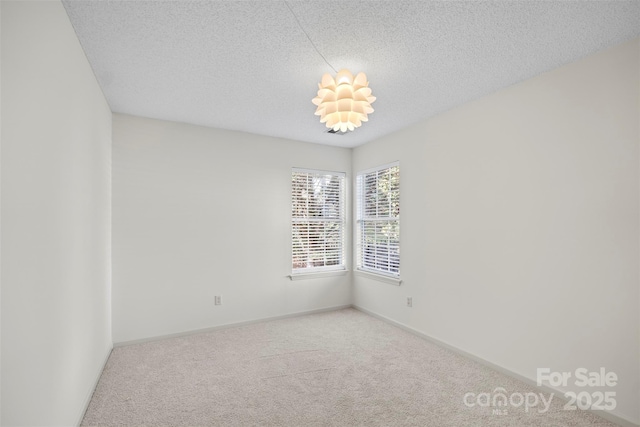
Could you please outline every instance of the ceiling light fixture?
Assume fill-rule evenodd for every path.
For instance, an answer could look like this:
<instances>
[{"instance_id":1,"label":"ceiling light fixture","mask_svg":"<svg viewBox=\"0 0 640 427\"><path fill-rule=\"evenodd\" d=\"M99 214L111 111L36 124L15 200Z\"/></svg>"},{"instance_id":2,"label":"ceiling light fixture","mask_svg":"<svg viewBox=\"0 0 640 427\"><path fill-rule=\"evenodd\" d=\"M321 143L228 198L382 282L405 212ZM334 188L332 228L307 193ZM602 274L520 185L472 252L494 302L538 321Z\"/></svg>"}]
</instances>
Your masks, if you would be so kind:
<instances>
[{"instance_id":1,"label":"ceiling light fixture","mask_svg":"<svg viewBox=\"0 0 640 427\"><path fill-rule=\"evenodd\" d=\"M355 79L350 71L343 69L338 72L327 60L317 47L302 25L296 14L286 0L283 1L293 16L300 28L316 51L323 59L327 65L337 73L335 79L329 74L324 74L321 81L317 95L312 101L317 107L315 115L320 115L320 123L326 123L326 127L334 132L331 133L351 131L361 126L362 122L368 121L368 115L374 111L371 105L376 99L368 85L367 77L363 72L357 73Z\"/></svg>"},{"instance_id":2,"label":"ceiling light fixture","mask_svg":"<svg viewBox=\"0 0 640 427\"><path fill-rule=\"evenodd\" d=\"M371 105L376 99L372 94L366 75L362 72L358 73L355 78L350 71L344 69L337 73L335 79L329 74L324 74L316 96L312 101L317 107L315 114L320 116L320 122L325 123L328 128L342 132L351 131L361 126L362 122L368 121L368 115L374 111Z\"/></svg>"}]
</instances>

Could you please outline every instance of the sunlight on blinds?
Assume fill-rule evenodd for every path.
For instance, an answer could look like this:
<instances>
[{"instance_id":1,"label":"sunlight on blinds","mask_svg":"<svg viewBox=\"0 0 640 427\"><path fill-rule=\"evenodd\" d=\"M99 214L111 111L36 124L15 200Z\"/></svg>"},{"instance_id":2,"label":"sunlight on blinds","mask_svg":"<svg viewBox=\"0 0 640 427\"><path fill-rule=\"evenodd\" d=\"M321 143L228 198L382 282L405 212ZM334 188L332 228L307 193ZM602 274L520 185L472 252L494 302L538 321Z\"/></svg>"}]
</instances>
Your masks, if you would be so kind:
<instances>
[{"instance_id":1,"label":"sunlight on blinds","mask_svg":"<svg viewBox=\"0 0 640 427\"><path fill-rule=\"evenodd\" d=\"M398 277L400 272L400 244L399 239L400 203L400 173L398 164L392 164L361 173L357 177L358 258L358 269Z\"/></svg>"},{"instance_id":2,"label":"sunlight on blinds","mask_svg":"<svg viewBox=\"0 0 640 427\"><path fill-rule=\"evenodd\" d=\"M344 185L345 177L344 173L294 169L292 173L292 269L294 273L334 270L344 269L344 238L345 218Z\"/></svg>"}]
</instances>

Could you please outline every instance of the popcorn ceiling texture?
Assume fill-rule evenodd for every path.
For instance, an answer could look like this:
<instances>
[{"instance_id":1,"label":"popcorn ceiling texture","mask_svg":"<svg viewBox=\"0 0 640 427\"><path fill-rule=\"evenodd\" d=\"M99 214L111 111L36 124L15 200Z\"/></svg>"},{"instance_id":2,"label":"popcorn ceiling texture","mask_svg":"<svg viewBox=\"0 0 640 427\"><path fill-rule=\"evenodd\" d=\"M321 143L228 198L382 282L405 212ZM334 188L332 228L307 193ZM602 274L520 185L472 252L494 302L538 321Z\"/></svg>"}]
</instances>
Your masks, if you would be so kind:
<instances>
[{"instance_id":1,"label":"popcorn ceiling texture","mask_svg":"<svg viewBox=\"0 0 640 427\"><path fill-rule=\"evenodd\" d=\"M614 427L610 423L588 412L563 410L563 403L557 396L552 398L549 412L539 413L536 408L508 407L506 414L494 415L491 407L468 407L462 402L466 393L492 393L501 386L508 397L513 393L540 393L531 387L354 309L337 311L261 323L202 334L116 348L111 354L83 421L83 426L330 426L431 426L435 427L498 426Z\"/></svg>"},{"instance_id":2,"label":"popcorn ceiling texture","mask_svg":"<svg viewBox=\"0 0 640 427\"><path fill-rule=\"evenodd\" d=\"M333 72L313 48L283 1L81 1L62 1L113 112L117 112L332 145L357 146L474 99L640 35L640 1L479 1L475 2L415 1L292 1L288 2L308 34L334 68L366 73L377 100L370 121L352 133L339 137L329 134L314 114L315 107L311 102L323 73Z\"/></svg>"}]
</instances>

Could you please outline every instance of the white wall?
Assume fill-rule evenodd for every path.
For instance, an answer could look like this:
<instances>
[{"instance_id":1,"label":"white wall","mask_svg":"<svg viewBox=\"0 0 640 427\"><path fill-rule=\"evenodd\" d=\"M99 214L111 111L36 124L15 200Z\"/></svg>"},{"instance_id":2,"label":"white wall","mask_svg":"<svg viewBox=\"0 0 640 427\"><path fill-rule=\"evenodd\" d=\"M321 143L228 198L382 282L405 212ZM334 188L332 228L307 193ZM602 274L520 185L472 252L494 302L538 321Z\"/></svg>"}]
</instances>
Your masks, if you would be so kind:
<instances>
[{"instance_id":1,"label":"white wall","mask_svg":"<svg viewBox=\"0 0 640 427\"><path fill-rule=\"evenodd\" d=\"M349 304L351 300L349 275L291 282L286 276L291 273L291 193L291 167L300 167L350 172L351 150L235 132L115 114L113 127L113 342L122 342L299 312ZM222 305L214 306L215 295L222 295Z\"/></svg>"},{"instance_id":2,"label":"white wall","mask_svg":"<svg viewBox=\"0 0 640 427\"><path fill-rule=\"evenodd\" d=\"M2 284L1 313L2 336L1 385L2 426L70 426L78 423L111 347L110 268L110 167L111 113L81 48L61 2L21 2L1 1L2 116L1 203Z\"/></svg>"},{"instance_id":3,"label":"white wall","mask_svg":"<svg viewBox=\"0 0 640 427\"><path fill-rule=\"evenodd\" d=\"M358 148L353 153L352 173L399 159L401 170L401 201L402 287L354 276L354 303L533 380L538 366L568 372L580 367L596 370L601 366L619 374L616 415L639 423L639 243L639 43L637 39L478 100ZM413 296L413 308L406 308L406 296Z\"/></svg>"}]
</instances>

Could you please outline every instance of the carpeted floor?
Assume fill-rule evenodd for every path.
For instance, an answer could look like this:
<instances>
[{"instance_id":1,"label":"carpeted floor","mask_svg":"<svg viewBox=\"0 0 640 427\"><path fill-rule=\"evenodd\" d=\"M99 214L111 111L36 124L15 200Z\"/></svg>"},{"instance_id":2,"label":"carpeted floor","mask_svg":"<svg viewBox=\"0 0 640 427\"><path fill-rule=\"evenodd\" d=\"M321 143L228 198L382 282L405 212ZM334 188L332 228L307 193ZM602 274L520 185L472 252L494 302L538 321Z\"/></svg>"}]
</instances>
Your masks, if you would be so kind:
<instances>
[{"instance_id":1,"label":"carpeted floor","mask_svg":"<svg viewBox=\"0 0 640 427\"><path fill-rule=\"evenodd\" d=\"M431 426L435 427L456 426L615 426L590 413L563 410L564 403L556 395L546 413L542 402L526 411L516 393L541 393L526 384L499 373L354 309L336 311L267 322L196 335L116 348L112 352L84 418L82 426ZM513 405L503 406L478 406L477 396L485 391L491 397L501 392L512 398ZM468 392L467 402L476 406L466 406L463 399ZM488 402L485 395L479 402Z\"/></svg>"}]
</instances>

